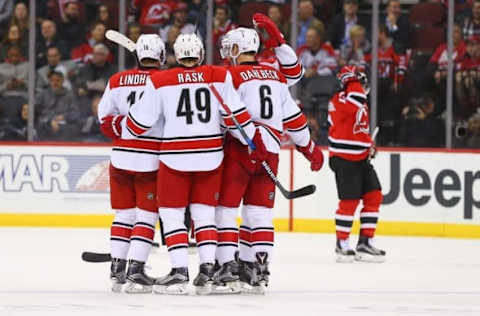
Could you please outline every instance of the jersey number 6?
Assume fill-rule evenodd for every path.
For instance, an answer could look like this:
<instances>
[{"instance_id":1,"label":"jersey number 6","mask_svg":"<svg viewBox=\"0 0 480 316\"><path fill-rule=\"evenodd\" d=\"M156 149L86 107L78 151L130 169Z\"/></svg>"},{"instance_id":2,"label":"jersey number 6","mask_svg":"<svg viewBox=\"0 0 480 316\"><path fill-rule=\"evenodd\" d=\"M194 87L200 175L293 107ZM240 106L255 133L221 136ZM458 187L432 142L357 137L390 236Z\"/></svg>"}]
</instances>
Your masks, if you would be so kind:
<instances>
[{"instance_id":1,"label":"jersey number 6","mask_svg":"<svg viewBox=\"0 0 480 316\"><path fill-rule=\"evenodd\" d=\"M199 121L203 123L207 123L210 121L211 113L211 106L210 91L206 88L200 88L195 91L195 106L199 113L197 115ZM194 113L191 106L190 95L190 89L186 88L181 91L180 99L178 105L176 113L178 118L184 116L187 124L193 124L193 119Z\"/></svg>"},{"instance_id":2,"label":"jersey number 6","mask_svg":"<svg viewBox=\"0 0 480 316\"><path fill-rule=\"evenodd\" d=\"M268 119L272 118L273 114L273 105L272 100L270 97L272 93L271 94L271 89L270 87L266 85L262 85L259 90L260 96L260 102L261 108L260 117L264 119Z\"/></svg>"}]
</instances>

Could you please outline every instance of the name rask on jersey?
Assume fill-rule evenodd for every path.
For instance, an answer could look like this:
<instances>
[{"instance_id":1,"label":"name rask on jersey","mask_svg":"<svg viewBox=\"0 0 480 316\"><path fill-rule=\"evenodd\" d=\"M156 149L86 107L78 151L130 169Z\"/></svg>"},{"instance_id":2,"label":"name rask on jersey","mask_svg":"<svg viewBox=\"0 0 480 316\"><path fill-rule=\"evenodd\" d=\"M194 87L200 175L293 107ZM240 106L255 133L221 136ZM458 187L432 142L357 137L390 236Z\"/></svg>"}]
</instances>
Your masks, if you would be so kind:
<instances>
[{"instance_id":1,"label":"name rask on jersey","mask_svg":"<svg viewBox=\"0 0 480 316\"><path fill-rule=\"evenodd\" d=\"M204 75L205 74L197 72L194 72L190 73L181 73L177 75L178 79L178 83L200 83L205 82Z\"/></svg>"},{"instance_id":2,"label":"name rask on jersey","mask_svg":"<svg viewBox=\"0 0 480 316\"><path fill-rule=\"evenodd\" d=\"M124 75L120 76L119 81L119 86L128 86L141 85L145 85L148 77L148 74L126 74L128 75Z\"/></svg>"},{"instance_id":3,"label":"name rask on jersey","mask_svg":"<svg viewBox=\"0 0 480 316\"><path fill-rule=\"evenodd\" d=\"M276 70L259 70L251 69L253 70L248 70L240 72L240 76L241 76L243 80L262 79L269 79L281 81Z\"/></svg>"}]
</instances>

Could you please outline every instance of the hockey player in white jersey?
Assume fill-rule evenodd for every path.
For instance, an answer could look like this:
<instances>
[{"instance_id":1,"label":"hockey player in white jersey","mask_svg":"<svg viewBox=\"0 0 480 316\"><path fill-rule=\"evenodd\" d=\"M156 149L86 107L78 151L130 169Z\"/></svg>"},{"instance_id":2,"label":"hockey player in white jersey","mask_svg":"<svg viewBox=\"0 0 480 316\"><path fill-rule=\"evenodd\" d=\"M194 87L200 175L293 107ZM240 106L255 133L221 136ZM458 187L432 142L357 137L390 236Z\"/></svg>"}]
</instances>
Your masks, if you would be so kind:
<instances>
[{"instance_id":1,"label":"hockey player in white jersey","mask_svg":"<svg viewBox=\"0 0 480 316\"><path fill-rule=\"evenodd\" d=\"M158 168L159 143L162 131L161 124L157 124L141 137L132 137L125 128L125 117L128 113L130 107L139 101L144 93L147 80L153 73L158 72L161 65L165 60L165 46L158 35L149 34L140 36L137 42L136 50L140 63L138 69L132 69L117 73L111 77L99 105L98 114L102 132L113 140L110 169L110 190L111 206L115 214L114 220L111 227L111 252L112 260L110 277L112 281L112 291L117 292L121 291L123 284L127 283L124 290L129 293L151 293L154 280L146 275L144 271L144 265L149 255L154 237L155 226L158 219L158 213L156 203L156 172Z\"/></svg>"},{"instance_id":2,"label":"hockey player in white jersey","mask_svg":"<svg viewBox=\"0 0 480 316\"><path fill-rule=\"evenodd\" d=\"M233 127L233 123L209 89L209 83L213 84L230 107L235 117L258 148L249 158L261 160L265 157L265 150L259 133L255 134L255 128L246 107L241 101L233 86L231 76L225 68L213 66L201 65L204 55L203 44L195 34L178 35L173 47L176 59L180 66L152 76L147 83L147 88L142 99L131 107L127 122L127 128L135 136L140 136L161 120L165 126L160 147L160 163L157 177L168 181L158 181L157 197L159 212L164 228L164 234L173 270L167 276L157 279L154 288L154 292L166 294L187 294L186 287L189 281L188 268L188 236L184 223L185 207L189 204L197 243L200 263L199 272L193 283L198 294L209 294L212 290L214 271L215 254L217 243L217 229L215 223L215 207L218 203L223 165L223 135L220 124ZM240 133L232 129L232 135L242 141Z\"/></svg>"},{"instance_id":3,"label":"hockey player in white jersey","mask_svg":"<svg viewBox=\"0 0 480 316\"><path fill-rule=\"evenodd\" d=\"M275 185L261 166L261 161L252 162L248 155L248 148L234 138L227 136L224 147L225 153L224 169L220 194L219 205L216 209L216 221L218 229L219 243L217 250L217 258L221 267L219 273L218 282L231 288L232 292L236 292L237 281L240 280L244 289L262 292L268 281L269 271L268 267L274 243L273 213ZM281 134L285 130L300 151L311 163L311 169L317 172L323 165L323 156L321 150L311 139L307 124L306 118L289 93L286 78L277 70L269 66L259 65L256 61L256 55L261 41L255 29L237 28L227 33L222 41L221 54L223 58L228 58L233 66L229 68L236 89L251 115L255 124L260 131L262 139L268 152L266 160L274 172L277 173ZM236 221L237 211L243 199L242 222L239 235ZM240 238L240 270L238 274L234 255Z\"/></svg>"}]
</instances>

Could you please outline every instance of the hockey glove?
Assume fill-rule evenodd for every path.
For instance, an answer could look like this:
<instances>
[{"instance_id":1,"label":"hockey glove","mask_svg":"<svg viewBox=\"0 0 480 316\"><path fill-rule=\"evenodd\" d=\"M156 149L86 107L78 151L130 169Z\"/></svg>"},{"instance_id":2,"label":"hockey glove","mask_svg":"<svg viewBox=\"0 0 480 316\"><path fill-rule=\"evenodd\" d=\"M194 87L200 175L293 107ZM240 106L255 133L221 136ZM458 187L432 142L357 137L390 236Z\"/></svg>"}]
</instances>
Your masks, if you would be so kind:
<instances>
[{"instance_id":1,"label":"hockey glove","mask_svg":"<svg viewBox=\"0 0 480 316\"><path fill-rule=\"evenodd\" d=\"M323 165L324 159L322 151L321 151L319 146L318 146L311 140L310 140L307 146L303 147L297 146L297 150L302 153L305 157L305 158L311 162L311 170L313 171L317 171L321 169Z\"/></svg>"},{"instance_id":2,"label":"hockey glove","mask_svg":"<svg viewBox=\"0 0 480 316\"><path fill-rule=\"evenodd\" d=\"M267 160L268 156L268 153L262 139L260 131L257 129L254 136L252 140L256 148L256 150L252 151L250 154L250 158L252 161L261 162Z\"/></svg>"},{"instance_id":3,"label":"hockey glove","mask_svg":"<svg viewBox=\"0 0 480 316\"><path fill-rule=\"evenodd\" d=\"M121 115L110 115L105 117L104 117L100 126L101 132L107 137L113 140L115 140L121 137L122 128L121 126L121 122L125 116Z\"/></svg>"},{"instance_id":4,"label":"hockey glove","mask_svg":"<svg viewBox=\"0 0 480 316\"><path fill-rule=\"evenodd\" d=\"M285 43L286 43L285 39L283 35L273 21L267 16L261 13L257 13L253 15L253 23L256 28L263 29L266 31L269 36L268 40L264 41L264 44L267 49L276 47L280 46Z\"/></svg>"}]
</instances>

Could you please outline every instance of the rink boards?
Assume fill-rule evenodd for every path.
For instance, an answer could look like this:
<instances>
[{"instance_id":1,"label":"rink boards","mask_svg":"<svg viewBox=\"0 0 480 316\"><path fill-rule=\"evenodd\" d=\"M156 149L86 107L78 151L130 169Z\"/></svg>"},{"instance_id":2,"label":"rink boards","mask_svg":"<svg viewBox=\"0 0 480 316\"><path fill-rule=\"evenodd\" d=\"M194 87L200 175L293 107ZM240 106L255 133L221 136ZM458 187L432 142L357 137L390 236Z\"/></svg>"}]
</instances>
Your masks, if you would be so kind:
<instances>
[{"instance_id":1,"label":"rink boards","mask_svg":"<svg viewBox=\"0 0 480 316\"><path fill-rule=\"evenodd\" d=\"M111 222L108 189L108 169L110 148L106 146L82 145L55 145L51 144L9 145L1 144L0 149L0 226L94 227L107 227ZM381 151L373 162L382 183L384 197L378 229L379 234L396 235L446 236L453 237L480 238L480 152L442 151L415 151L403 149ZM316 232L334 232L333 216L338 202L333 173L328 169L328 160L320 172L312 173L307 162L302 155L290 149L282 149L278 176L285 185L294 188L314 183L317 187L315 195L288 202L279 192L276 199L275 214L275 227L281 231Z\"/></svg>"}]
</instances>

